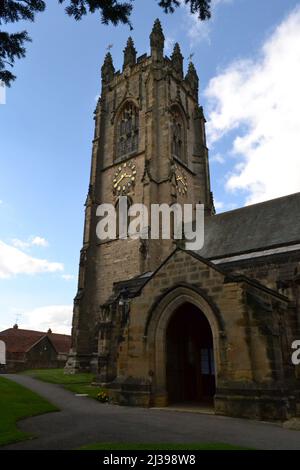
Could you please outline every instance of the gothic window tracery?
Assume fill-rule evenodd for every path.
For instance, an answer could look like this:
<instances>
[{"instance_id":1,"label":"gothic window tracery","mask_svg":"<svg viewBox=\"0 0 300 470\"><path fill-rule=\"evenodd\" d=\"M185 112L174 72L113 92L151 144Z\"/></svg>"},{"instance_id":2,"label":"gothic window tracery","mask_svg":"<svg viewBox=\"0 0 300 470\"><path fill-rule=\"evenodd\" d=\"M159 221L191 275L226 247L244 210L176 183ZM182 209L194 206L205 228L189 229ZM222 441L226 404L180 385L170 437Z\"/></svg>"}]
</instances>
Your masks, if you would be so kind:
<instances>
[{"instance_id":1,"label":"gothic window tracery","mask_svg":"<svg viewBox=\"0 0 300 470\"><path fill-rule=\"evenodd\" d=\"M123 109L118 121L117 126L117 142L116 157L119 158L125 157L130 154L138 151L139 135L139 112L136 106L132 103L128 102Z\"/></svg>"},{"instance_id":2,"label":"gothic window tracery","mask_svg":"<svg viewBox=\"0 0 300 470\"><path fill-rule=\"evenodd\" d=\"M172 156L175 156L181 160L185 160L184 147L184 124L181 113L178 109L174 108L171 112L171 138Z\"/></svg>"}]
</instances>

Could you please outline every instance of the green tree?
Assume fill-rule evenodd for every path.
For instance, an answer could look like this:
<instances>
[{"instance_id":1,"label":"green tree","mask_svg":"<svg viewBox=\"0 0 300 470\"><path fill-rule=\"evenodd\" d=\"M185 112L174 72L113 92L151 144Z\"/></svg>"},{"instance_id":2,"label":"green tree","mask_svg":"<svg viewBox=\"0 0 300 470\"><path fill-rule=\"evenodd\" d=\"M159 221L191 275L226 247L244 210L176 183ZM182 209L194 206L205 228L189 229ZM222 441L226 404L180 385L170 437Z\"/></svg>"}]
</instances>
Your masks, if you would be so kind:
<instances>
[{"instance_id":1,"label":"green tree","mask_svg":"<svg viewBox=\"0 0 300 470\"><path fill-rule=\"evenodd\" d=\"M130 17L132 12L134 0L125 1L115 0L58 0L60 4L68 2L65 8L66 13L76 20L80 20L84 16L89 13L99 13L102 23L117 25L120 23L127 24L132 28ZM8 87L16 77L11 71L14 65L16 59L25 57L26 52L25 43L31 40L26 30L20 32L11 34L0 29L0 81L4 82ZM43 12L46 7L46 2L42 0L0 0L0 28L5 24L11 23L15 23L22 20L34 21L36 13ZM210 18L211 14L210 7L211 0L184 0L185 4L189 5L191 13L198 15L199 19L203 21ZM180 6L180 0L155 0L165 13L173 13L176 8Z\"/></svg>"}]
</instances>

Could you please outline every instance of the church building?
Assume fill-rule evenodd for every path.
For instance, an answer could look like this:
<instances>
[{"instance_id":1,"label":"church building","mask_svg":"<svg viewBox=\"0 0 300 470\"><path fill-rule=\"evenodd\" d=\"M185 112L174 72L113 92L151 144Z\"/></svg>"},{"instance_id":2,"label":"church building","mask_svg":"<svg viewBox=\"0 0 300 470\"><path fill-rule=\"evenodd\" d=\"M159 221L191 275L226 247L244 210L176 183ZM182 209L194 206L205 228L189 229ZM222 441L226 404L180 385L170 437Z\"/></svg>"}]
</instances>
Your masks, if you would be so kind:
<instances>
[{"instance_id":1,"label":"church building","mask_svg":"<svg viewBox=\"0 0 300 470\"><path fill-rule=\"evenodd\" d=\"M113 402L123 405L150 407L162 407L174 404L193 403L212 407L217 414L261 419L284 420L300 413L300 371L292 362L292 345L300 336L300 193L216 215L210 183L209 162L203 109L199 103L199 79L194 66L191 62L185 75L180 47L177 43L170 58L164 55L164 36L160 22L156 20L150 36L151 53L138 57L131 37L125 46L123 71L115 71L111 54L107 53L102 69L102 93L96 108L90 183L86 203L83 247L81 251L78 290L74 303L72 345L65 372L92 371L101 385L107 389ZM154 204L203 204L205 208L204 247L198 252L186 250L184 244L174 240L129 239L98 240L96 232L98 222L97 207L107 202L118 208L120 196L127 195L128 205L142 203L148 207Z\"/></svg>"}]
</instances>

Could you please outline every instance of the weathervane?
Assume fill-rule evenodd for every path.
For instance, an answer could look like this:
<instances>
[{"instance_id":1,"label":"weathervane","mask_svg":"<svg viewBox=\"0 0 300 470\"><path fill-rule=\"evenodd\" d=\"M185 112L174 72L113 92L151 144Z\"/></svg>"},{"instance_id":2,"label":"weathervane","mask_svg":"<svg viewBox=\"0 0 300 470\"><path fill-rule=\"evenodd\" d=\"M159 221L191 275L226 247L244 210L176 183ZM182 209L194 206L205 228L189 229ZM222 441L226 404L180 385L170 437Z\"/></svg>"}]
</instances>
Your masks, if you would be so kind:
<instances>
[{"instance_id":1,"label":"weathervane","mask_svg":"<svg viewBox=\"0 0 300 470\"><path fill-rule=\"evenodd\" d=\"M188 56L188 60L191 61L193 58L195 54L193 53L192 53Z\"/></svg>"},{"instance_id":2,"label":"weathervane","mask_svg":"<svg viewBox=\"0 0 300 470\"><path fill-rule=\"evenodd\" d=\"M19 321L22 316L22 315L18 313L17 315L16 313L16 317L15 324L18 325Z\"/></svg>"},{"instance_id":3,"label":"weathervane","mask_svg":"<svg viewBox=\"0 0 300 470\"><path fill-rule=\"evenodd\" d=\"M113 44L109 44L106 49L108 52L112 49L114 45Z\"/></svg>"}]
</instances>

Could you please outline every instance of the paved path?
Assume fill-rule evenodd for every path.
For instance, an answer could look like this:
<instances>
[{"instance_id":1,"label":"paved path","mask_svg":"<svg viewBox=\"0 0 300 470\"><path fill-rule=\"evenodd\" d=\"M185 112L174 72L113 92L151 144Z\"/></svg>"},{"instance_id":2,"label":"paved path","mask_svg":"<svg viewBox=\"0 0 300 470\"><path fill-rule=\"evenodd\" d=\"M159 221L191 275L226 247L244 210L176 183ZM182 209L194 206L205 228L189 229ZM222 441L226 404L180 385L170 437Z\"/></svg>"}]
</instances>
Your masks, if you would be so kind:
<instances>
[{"instance_id":1,"label":"paved path","mask_svg":"<svg viewBox=\"0 0 300 470\"><path fill-rule=\"evenodd\" d=\"M115 443L129 442L136 443L183 443L220 442L259 449L300 449L300 432L283 429L280 425L259 422L218 416L184 412L122 407L110 405L103 405L88 397L79 397L57 385L45 383L23 375L6 375L6 377L30 389L44 397L61 409L62 411L25 419L19 423L19 427L24 431L38 435L36 439L10 445L5 449L49 449L53 450L74 449L87 444L100 442Z\"/></svg>"}]
</instances>

